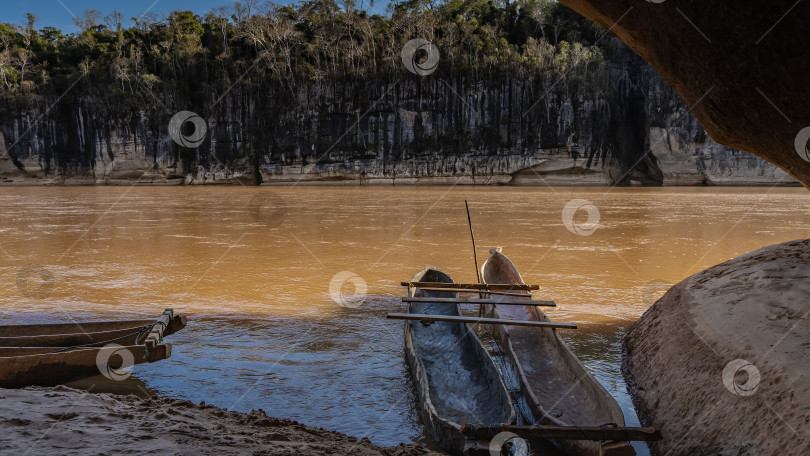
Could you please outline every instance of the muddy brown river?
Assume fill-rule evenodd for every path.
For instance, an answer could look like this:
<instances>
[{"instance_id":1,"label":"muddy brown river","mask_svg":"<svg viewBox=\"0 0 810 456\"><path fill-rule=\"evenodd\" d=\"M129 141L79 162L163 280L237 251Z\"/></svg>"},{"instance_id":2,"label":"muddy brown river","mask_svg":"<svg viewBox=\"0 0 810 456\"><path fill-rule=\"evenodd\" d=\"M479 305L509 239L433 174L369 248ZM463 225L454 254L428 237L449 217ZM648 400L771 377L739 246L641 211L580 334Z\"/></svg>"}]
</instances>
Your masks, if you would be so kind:
<instances>
[{"instance_id":1,"label":"muddy brown river","mask_svg":"<svg viewBox=\"0 0 810 456\"><path fill-rule=\"evenodd\" d=\"M403 311L401 283L427 264L448 272L458 283L477 281L463 200L470 202L480 264L490 248L501 245L528 282L542 285L535 298L554 300L558 307L546 311L552 321L577 323L579 330L559 330L578 356L622 405L629 425L638 423L620 371L621 341L628 328L669 286L700 270L763 246L807 236L810 228L810 194L799 188L630 188L386 187L7 187L0 190L0 323L153 316L169 306L191 318L185 330L170 337L175 349L169 361L135 367L134 374L150 388L167 395L244 411L260 408L271 414L369 439L380 445L427 441L417 411L415 392L403 354L402 321L385 320L386 313Z\"/></svg>"}]
</instances>

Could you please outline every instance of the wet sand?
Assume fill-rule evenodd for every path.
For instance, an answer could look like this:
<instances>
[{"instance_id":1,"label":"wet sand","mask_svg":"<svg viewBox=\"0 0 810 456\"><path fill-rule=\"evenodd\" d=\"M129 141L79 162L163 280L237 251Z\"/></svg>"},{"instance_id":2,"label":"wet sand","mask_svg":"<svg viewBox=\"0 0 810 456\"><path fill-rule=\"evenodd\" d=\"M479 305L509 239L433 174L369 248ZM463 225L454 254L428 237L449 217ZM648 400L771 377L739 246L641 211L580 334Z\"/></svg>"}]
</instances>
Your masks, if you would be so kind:
<instances>
[{"instance_id":1,"label":"wet sand","mask_svg":"<svg viewBox=\"0 0 810 456\"><path fill-rule=\"evenodd\" d=\"M232 412L213 406L155 396L144 398L128 395L95 394L63 386L53 388L30 388L19 390L0 389L0 446L6 454L31 454L86 455L91 447L94 454L185 454L208 455L234 454L305 455L380 455L405 456L429 454L428 449L413 444L387 448L375 446L367 439L359 439L336 432L303 425L294 421L269 417L260 409L248 413Z\"/></svg>"}]
</instances>

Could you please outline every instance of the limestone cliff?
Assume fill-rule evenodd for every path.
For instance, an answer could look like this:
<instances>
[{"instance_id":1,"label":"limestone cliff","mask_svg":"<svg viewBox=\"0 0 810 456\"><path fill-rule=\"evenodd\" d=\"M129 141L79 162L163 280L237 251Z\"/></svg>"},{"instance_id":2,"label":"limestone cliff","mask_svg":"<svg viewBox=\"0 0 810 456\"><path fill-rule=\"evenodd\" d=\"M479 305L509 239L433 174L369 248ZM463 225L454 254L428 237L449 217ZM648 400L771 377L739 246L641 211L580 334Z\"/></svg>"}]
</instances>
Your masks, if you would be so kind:
<instances>
[{"instance_id":1,"label":"limestone cliff","mask_svg":"<svg viewBox=\"0 0 810 456\"><path fill-rule=\"evenodd\" d=\"M573 76L521 78L510 74L448 77L438 73L422 77L407 73L371 80L320 81L297 85L294 89L271 84L259 87L237 85L224 95L194 86L184 93L151 93L148 102L109 103L103 94L49 98L32 96L3 108L0 120L0 182L16 184L113 184L308 183L391 184L434 183L541 185L702 185L793 183L785 173L756 156L713 143L673 90L639 57L614 38L605 62L593 68L585 79ZM174 114L185 109L204 118L202 143L183 146L171 136L170 123ZM178 133L194 136L187 123Z\"/></svg>"}]
</instances>

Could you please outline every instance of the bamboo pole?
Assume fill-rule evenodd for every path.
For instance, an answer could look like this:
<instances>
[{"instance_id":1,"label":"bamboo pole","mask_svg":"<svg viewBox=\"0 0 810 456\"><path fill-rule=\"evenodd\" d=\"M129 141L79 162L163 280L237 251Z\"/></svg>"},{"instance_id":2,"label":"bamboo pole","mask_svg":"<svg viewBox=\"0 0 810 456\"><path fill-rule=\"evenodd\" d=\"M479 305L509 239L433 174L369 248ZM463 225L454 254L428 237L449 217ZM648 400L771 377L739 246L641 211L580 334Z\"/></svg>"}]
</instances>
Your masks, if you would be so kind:
<instances>
[{"instance_id":1,"label":"bamboo pole","mask_svg":"<svg viewBox=\"0 0 810 456\"><path fill-rule=\"evenodd\" d=\"M402 302L436 303L474 304L503 305L537 306L553 307L557 305L552 301L519 300L493 299L474 299L452 298L420 297L402 297Z\"/></svg>"},{"instance_id":2,"label":"bamboo pole","mask_svg":"<svg viewBox=\"0 0 810 456\"><path fill-rule=\"evenodd\" d=\"M427 291L454 291L460 293L470 293L479 294L483 293L479 290L475 290L448 288L440 288L420 287L420 289ZM482 294L491 295L508 296L530 298L533 296L529 293L515 293L511 292L491 291L486 291Z\"/></svg>"},{"instance_id":3,"label":"bamboo pole","mask_svg":"<svg viewBox=\"0 0 810 456\"><path fill-rule=\"evenodd\" d=\"M475 290L481 290L486 291L490 290L495 291L531 291L539 289L539 285L515 284L510 284L460 283L432 282L401 282L401 286L421 288L449 288Z\"/></svg>"},{"instance_id":4,"label":"bamboo pole","mask_svg":"<svg viewBox=\"0 0 810 456\"><path fill-rule=\"evenodd\" d=\"M479 268L477 260L477 256L475 242L469 209L467 200L465 200L465 204L468 221L468 224L471 236L476 274L477 279L479 283L482 282Z\"/></svg>"},{"instance_id":5,"label":"bamboo pole","mask_svg":"<svg viewBox=\"0 0 810 456\"><path fill-rule=\"evenodd\" d=\"M522 326L541 327L571 329L577 329L576 324L518 320L511 320L491 318L455 316L447 315L413 314L411 313L395 313L386 315L388 319L411 320L427 321L432 322L436 321L447 322L454 322L476 324L488 324Z\"/></svg>"},{"instance_id":6,"label":"bamboo pole","mask_svg":"<svg viewBox=\"0 0 810 456\"><path fill-rule=\"evenodd\" d=\"M607 440L622 441L655 441L664 439L659 429L646 427L592 426L554 426L536 425L532 426L510 425L476 425L464 424L461 429L461 433L466 436L479 439L488 439L500 432L511 432L523 438L530 439L580 440L603 441Z\"/></svg>"}]
</instances>

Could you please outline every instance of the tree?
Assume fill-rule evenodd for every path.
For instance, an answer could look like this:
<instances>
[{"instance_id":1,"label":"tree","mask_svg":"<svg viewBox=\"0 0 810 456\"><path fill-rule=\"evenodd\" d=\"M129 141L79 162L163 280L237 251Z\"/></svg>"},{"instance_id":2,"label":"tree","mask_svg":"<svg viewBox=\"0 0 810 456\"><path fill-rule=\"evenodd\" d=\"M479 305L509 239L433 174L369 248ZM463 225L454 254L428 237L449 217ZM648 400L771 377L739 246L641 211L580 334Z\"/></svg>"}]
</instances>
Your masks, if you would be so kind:
<instances>
[{"instance_id":1,"label":"tree","mask_svg":"<svg viewBox=\"0 0 810 456\"><path fill-rule=\"evenodd\" d=\"M0 90L4 95L35 83L46 87L62 80L54 74L81 74L98 87L134 93L133 85L176 89L196 86L188 82L216 75L214 84L227 88L234 85L270 85L292 89L303 81L400 76L405 70L400 59L404 44L415 37L431 41L440 51L439 73L448 76L496 77L500 75L517 75L528 78L544 77L551 73L561 76L582 78L593 64L601 61L601 50L594 46L596 27L553 0L407 0L390 4L386 16L367 14L364 0L306 0L292 5L260 4L258 0L242 0L229 7L214 9L202 19L190 11L175 11L163 18L151 12L132 19L131 27L124 24L122 13L115 11L103 18L98 10L88 10L74 20L80 31L66 35L51 26L36 32L36 17L28 14L22 27L0 23ZM245 75L247 67L257 70Z\"/></svg>"},{"instance_id":2,"label":"tree","mask_svg":"<svg viewBox=\"0 0 810 456\"><path fill-rule=\"evenodd\" d=\"M5 88L7 90L11 89L12 84L13 72L14 68L12 64L12 58L9 50L5 49L0 52L0 80Z\"/></svg>"},{"instance_id":3,"label":"tree","mask_svg":"<svg viewBox=\"0 0 810 456\"><path fill-rule=\"evenodd\" d=\"M226 56L230 55L229 44L229 36L231 28L231 25L228 18L231 13L231 9L227 7L220 7L211 11L206 17L206 22L215 26L215 28L219 33L222 41L223 49L223 55Z\"/></svg>"},{"instance_id":4,"label":"tree","mask_svg":"<svg viewBox=\"0 0 810 456\"><path fill-rule=\"evenodd\" d=\"M94 30L99 24L99 21L101 17L101 13L95 9L85 10L81 17L74 17L73 20L74 24L80 29L80 34L83 35L90 31Z\"/></svg>"},{"instance_id":5,"label":"tree","mask_svg":"<svg viewBox=\"0 0 810 456\"><path fill-rule=\"evenodd\" d=\"M188 64L191 58L202 51L201 36L203 35L204 29L200 20L192 11L175 11L170 14L168 21L168 32L171 39L171 47L175 52L176 60L181 60Z\"/></svg>"}]
</instances>

